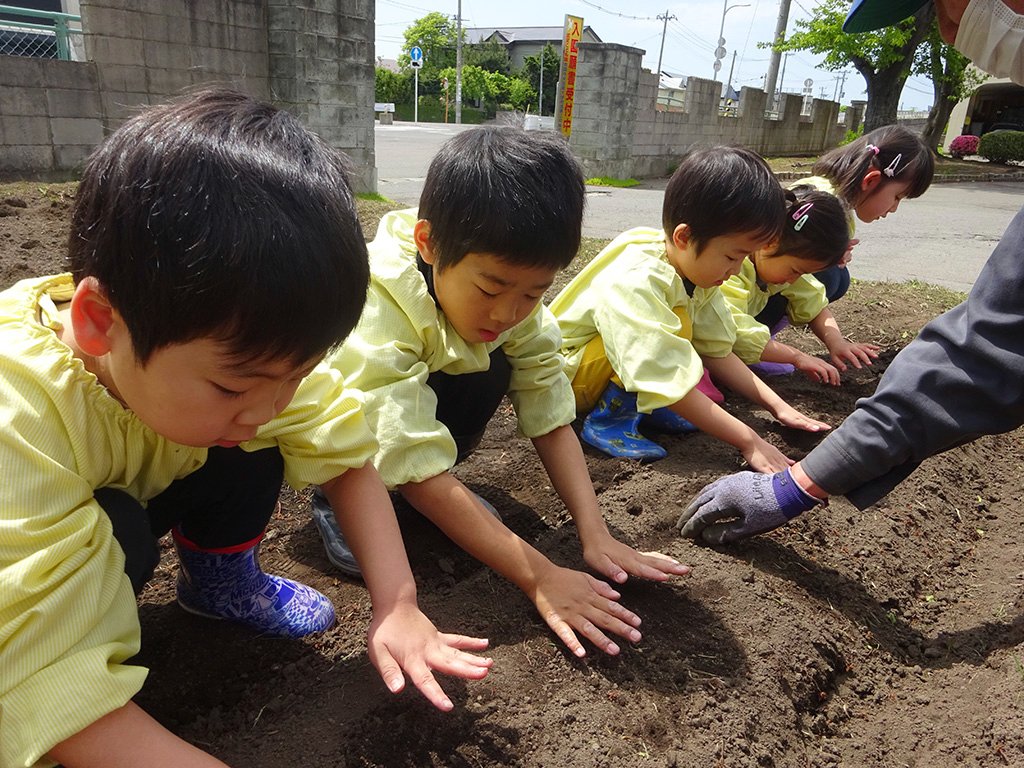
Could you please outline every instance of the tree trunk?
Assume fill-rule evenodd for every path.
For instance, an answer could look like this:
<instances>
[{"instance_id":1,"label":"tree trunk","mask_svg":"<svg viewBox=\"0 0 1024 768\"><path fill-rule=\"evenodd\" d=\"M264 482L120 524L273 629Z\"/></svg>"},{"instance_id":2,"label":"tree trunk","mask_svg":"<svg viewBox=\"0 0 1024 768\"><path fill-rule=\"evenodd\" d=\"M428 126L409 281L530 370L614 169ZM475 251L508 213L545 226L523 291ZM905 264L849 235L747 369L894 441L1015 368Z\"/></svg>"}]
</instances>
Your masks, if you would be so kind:
<instances>
[{"instance_id":1,"label":"tree trunk","mask_svg":"<svg viewBox=\"0 0 1024 768\"><path fill-rule=\"evenodd\" d=\"M938 147L942 140L945 129L955 103L949 99L946 93L941 98L937 97L935 103L929 113L927 121L922 133L922 138L927 146L937 152Z\"/></svg>"},{"instance_id":2,"label":"tree trunk","mask_svg":"<svg viewBox=\"0 0 1024 768\"><path fill-rule=\"evenodd\" d=\"M867 102L864 120L864 133L896 122L900 95L908 75L907 67L901 63L888 69L876 71L869 70L861 72L867 84Z\"/></svg>"}]
</instances>

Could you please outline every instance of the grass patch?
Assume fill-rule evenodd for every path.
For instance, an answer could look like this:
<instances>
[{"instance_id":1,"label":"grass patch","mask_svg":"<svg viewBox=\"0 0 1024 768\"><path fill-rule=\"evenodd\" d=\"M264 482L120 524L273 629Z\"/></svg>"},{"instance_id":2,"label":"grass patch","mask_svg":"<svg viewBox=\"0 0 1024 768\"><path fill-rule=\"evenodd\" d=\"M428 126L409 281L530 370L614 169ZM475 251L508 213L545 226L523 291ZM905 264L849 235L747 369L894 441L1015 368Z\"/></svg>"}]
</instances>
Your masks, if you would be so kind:
<instances>
[{"instance_id":1,"label":"grass patch","mask_svg":"<svg viewBox=\"0 0 1024 768\"><path fill-rule=\"evenodd\" d=\"M623 188L627 188L637 186L640 182L635 179L621 179L610 177L595 177L585 180L585 184L593 186L602 186Z\"/></svg>"},{"instance_id":2,"label":"grass patch","mask_svg":"<svg viewBox=\"0 0 1024 768\"><path fill-rule=\"evenodd\" d=\"M366 192L364 193L356 193L356 199L372 202L385 203L393 203L390 199L383 196L378 193L372 192Z\"/></svg>"}]
</instances>

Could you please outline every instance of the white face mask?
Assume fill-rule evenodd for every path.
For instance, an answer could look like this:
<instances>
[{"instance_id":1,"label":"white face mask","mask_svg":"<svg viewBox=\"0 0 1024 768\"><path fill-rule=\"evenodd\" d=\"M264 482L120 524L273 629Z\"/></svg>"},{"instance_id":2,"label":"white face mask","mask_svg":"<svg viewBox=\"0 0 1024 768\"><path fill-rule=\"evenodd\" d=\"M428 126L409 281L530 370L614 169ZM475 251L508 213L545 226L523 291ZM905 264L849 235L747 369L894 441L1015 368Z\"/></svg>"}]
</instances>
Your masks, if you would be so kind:
<instances>
[{"instance_id":1,"label":"white face mask","mask_svg":"<svg viewBox=\"0 0 1024 768\"><path fill-rule=\"evenodd\" d=\"M997 77L1006 77L1018 84L1024 85L1024 16L1016 13L999 0L971 0L961 19L954 46L979 68Z\"/></svg>"}]
</instances>

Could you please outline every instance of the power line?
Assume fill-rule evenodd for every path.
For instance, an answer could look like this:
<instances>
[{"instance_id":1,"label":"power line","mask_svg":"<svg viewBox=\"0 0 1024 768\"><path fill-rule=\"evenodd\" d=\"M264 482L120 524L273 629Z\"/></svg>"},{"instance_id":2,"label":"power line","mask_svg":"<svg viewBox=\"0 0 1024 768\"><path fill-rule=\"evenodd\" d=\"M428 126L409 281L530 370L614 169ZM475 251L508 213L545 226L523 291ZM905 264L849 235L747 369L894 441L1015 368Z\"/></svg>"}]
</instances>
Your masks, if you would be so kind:
<instances>
[{"instance_id":1,"label":"power line","mask_svg":"<svg viewBox=\"0 0 1024 768\"><path fill-rule=\"evenodd\" d=\"M656 17L641 17L624 14L608 10L588 0L578 0L583 4L591 7L608 14L627 19L647 21L655 21L660 20Z\"/></svg>"}]
</instances>

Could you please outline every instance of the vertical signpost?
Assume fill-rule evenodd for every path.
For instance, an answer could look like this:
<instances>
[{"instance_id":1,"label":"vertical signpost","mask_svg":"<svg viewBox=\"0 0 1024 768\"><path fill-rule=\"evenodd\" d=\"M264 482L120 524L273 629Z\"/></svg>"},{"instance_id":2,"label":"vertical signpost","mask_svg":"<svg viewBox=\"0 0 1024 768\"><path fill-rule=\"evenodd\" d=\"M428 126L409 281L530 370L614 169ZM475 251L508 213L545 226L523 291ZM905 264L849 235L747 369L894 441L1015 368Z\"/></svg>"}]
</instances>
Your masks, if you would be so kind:
<instances>
[{"instance_id":1,"label":"vertical signpost","mask_svg":"<svg viewBox=\"0 0 1024 768\"><path fill-rule=\"evenodd\" d=\"M418 46L413 46L410 50L410 64L414 70L414 123L418 123L418 73L423 64L423 54L422 49Z\"/></svg>"},{"instance_id":2,"label":"vertical signpost","mask_svg":"<svg viewBox=\"0 0 1024 768\"><path fill-rule=\"evenodd\" d=\"M559 98L560 106L556 111L561 133L568 138L571 133L576 74L578 59L578 45L582 35L583 23L583 17L566 15L564 25L562 62L561 66Z\"/></svg>"}]
</instances>

